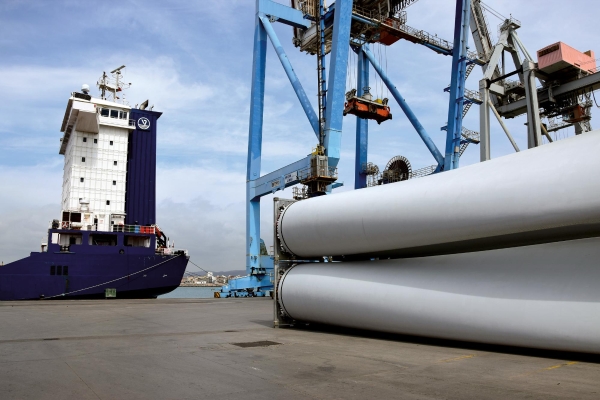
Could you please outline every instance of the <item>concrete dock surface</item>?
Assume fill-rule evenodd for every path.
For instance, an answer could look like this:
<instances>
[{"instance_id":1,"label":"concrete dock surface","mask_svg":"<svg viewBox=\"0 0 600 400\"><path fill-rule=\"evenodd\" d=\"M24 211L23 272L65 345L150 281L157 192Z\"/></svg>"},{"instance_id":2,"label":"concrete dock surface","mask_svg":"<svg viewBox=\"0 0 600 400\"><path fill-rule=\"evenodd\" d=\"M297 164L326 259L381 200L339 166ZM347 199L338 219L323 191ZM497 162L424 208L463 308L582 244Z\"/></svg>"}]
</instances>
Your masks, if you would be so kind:
<instances>
[{"instance_id":1,"label":"concrete dock surface","mask_svg":"<svg viewBox=\"0 0 600 400\"><path fill-rule=\"evenodd\" d=\"M272 329L272 299L186 299L0 302L0 399L275 399L600 399L600 358L596 356L464 343L315 326L280 329Z\"/></svg>"}]
</instances>

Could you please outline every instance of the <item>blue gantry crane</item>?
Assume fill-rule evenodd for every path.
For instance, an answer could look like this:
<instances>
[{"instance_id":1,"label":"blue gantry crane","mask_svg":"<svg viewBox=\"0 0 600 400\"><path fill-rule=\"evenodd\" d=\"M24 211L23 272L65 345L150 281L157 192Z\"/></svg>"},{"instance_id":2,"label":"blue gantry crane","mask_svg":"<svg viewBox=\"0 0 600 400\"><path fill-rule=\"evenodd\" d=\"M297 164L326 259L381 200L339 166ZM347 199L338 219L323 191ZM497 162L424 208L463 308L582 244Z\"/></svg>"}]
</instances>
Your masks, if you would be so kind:
<instances>
[{"instance_id":1,"label":"blue gantry crane","mask_svg":"<svg viewBox=\"0 0 600 400\"><path fill-rule=\"evenodd\" d=\"M456 0L454 44L406 25L406 8L418 0L337 0L327 8L322 0L291 0L291 7L269 0L256 0L256 4L246 188L246 266L247 276L233 280L218 293L222 297L264 296L273 291L274 258L261 249L260 228L260 198L296 184L306 185L304 191L296 191L295 197L309 197L328 194L343 183L337 181L337 166L340 159L343 116L348 113L357 115L356 126L355 189L367 188L368 162L368 119L375 119L379 122L392 118L386 101L372 100L368 92L369 82L369 63L381 79L435 160L435 167L428 172L434 173L458 168L462 145L466 141L462 124L465 106L470 101L465 96L465 83L468 64L484 64L477 54L468 51L469 24L471 0ZM376 43L390 45L401 39L423 45L443 55L452 56L451 84L447 90L450 95L446 141L445 152L440 151L375 56L370 45ZM291 164L261 176L261 167L267 38L271 43L316 137L318 144L311 154ZM274 22L294 27L294 45L303 51L317 56L318 67L318 109L315 111L273 27ZM347 93L346 82L350 50L357 54L357 88ZM357 106L353 109L345 109L350 100ZM326 54L330 62L327 69Z\"/></svg>"}]
</instances>

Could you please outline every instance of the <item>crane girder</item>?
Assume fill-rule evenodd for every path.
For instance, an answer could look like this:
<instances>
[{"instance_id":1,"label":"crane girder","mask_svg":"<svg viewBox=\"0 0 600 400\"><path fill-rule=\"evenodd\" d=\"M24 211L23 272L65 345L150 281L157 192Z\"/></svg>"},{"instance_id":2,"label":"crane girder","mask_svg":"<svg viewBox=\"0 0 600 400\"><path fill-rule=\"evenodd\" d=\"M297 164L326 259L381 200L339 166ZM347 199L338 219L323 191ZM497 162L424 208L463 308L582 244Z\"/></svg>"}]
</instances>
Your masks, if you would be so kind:
<instances>
[{"instance_id":1,"label":"crane girder","mask_svg":"<svg viewBox=\"0 0 600 400\"><path fill-rule=\"evenodd\" d=\"M399 11L405 9L411 5L417 2L419 0L390 0L391 6L397 11Z\"/></svg>"},{"instance_id":2,"label":"crane girder","mask_svg":"<svg viewBox=\"0 0 600 400\"><path fill-rule=\"evenodd\" d=\"M595 73L574 81L563 84L552 88L552 97L559 99L566 97L600 89L600 73ZM498 107L498 111L504 118L512 118L527 112L527 106L526 99L523 99ZM549 90L545 88L542 88L538 90L539 102L543 104L546 102L551 102Z\"/></svg>"}]
</instances>

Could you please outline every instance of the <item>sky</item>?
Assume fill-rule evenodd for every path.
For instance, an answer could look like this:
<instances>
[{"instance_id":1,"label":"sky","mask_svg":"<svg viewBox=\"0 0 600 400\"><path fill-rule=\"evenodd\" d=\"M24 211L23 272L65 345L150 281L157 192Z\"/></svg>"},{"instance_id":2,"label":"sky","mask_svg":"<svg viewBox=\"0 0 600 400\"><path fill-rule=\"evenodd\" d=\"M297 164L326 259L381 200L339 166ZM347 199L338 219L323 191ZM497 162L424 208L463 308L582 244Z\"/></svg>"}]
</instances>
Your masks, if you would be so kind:
<instances>
[{"instance_id":1,"label":"sky","mask_svg":"<svg viewBox=\"0 0 600 400\"><path fill-rule=\"evenodd\" d=\"M245 183L255 7L254 0L151 1L127 0L94 2L75 0L0 0L0 202L0 262L7 263L27 256L38 249L51 220L59 217L62 178L63 156L59 154L60 127L69 95L87 82L93 96L99 96L95 83L102 73L125 64L124 81L133 83L124 93L132 106L148 98L155 111L164 112L158 123L157 186L157 222L179 248L187 248L193 262L210 271L241 270L245 268ZM444 149L445 133L440 130L447 118L448 96L442 90L450 83L450 58L401 40L388 48L374 47L384 62L386 71L440 149ZM600 5L593 1L573 0L568 6L556 0L487 0L487 4L506 17L511 15L522 22L519 36L531 53L560 40L582 51L600 51L600 27L596 22ZM268 47L262 170L263 175L306 156L316 144L315 137L270 43ZM369 126L369 159L382 169L393 156L404 155L416 169L434 164L433 159L396 103L390 99L393 120ZM408 8L408 25L453 41L454 1L422 0ZM314 107L317 101L316 59L292 46L292 28L274 23L276 31ZM340 191L353 189L353 177L355 117L347 116L344 120L339 180L345 183ZM262 198L261 234L268 246L272 244L272 195ZM511 145L496 122L492 121L492 158L513 152ZM525 117L506 121L520 148L527 148ZM479 147L471 145L460 160L462 166L479 162ZM479 131L478 109L475 105L465 118L464 127ZM468 89L477 90L481 72L477 67L467 82ZM371 79L372 92L379 97L389 95L378 80ZM488 15L494 40L501 20ZM291 187L274 195L291 199ZM561 138L573 134L572 129L557 133ZM349 75L348 86L355 82ZM355 57L349 60L354 69Z\"/></svg>"}]
</instances>

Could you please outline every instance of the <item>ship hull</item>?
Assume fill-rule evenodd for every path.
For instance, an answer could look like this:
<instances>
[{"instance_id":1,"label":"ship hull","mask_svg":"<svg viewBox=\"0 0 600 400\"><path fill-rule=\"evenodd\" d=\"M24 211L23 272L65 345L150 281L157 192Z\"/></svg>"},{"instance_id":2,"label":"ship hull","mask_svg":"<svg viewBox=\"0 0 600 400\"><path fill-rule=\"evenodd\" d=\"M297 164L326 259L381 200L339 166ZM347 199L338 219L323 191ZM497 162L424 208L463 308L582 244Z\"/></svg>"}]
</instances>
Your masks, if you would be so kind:
<instances>
[{"instance_id":1,"label":"ship hull","mask_svg":"<svg viewBox=\"0 0 600 400\"><path fill-rule=\"evenodd\" d=\"M136 254L93 254L66 252L33 253L28 257L0 267L0 300L65 299L90 299L105 298L106 289L116 289L116 298L153 298L171 291L178 287L187 265L188 257L183 254L170 255L152 254L148 255ZM63 273L65 265L68 273ZM58 275L58 266L61 270Z\"/></svg>"}]
</instances>

